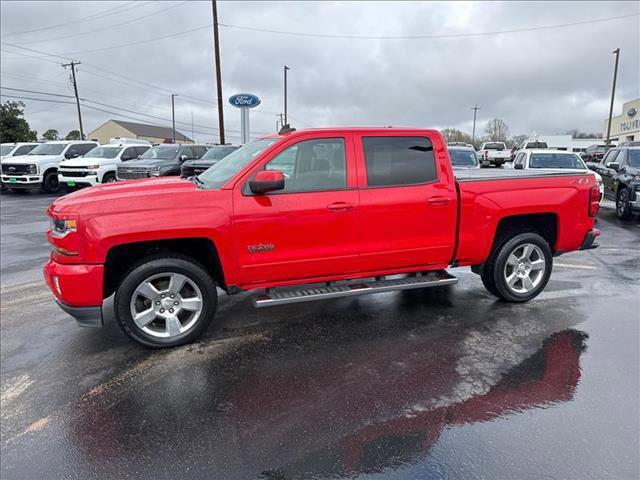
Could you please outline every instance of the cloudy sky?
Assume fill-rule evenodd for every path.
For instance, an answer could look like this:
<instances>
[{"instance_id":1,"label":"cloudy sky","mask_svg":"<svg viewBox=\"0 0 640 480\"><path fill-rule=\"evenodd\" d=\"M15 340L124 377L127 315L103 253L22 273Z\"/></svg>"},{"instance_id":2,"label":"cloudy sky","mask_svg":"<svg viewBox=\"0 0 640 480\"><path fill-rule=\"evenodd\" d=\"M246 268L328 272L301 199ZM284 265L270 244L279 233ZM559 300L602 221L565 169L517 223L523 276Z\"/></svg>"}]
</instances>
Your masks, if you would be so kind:
<instances>
[{"instance_id":1,"label":"cloudy sky","mask_svg":"<svg viewBox=\"0 0 640 480\"><path fill-rule=\"evenodd\" d=\"M542 134L562 133L572 128L599 133L608 111L615 47L621 50L615 109L619 111L623 102L640 96L640 2L511 2L507 3L329 2L219 2L225 123L230 141L239 141L239 111L227 103L229 95L240 92L256 93L263 103L251 112L252 136L276 130L276 115L283 110L283 65L289 65L289 115L293 127L349 125L458 128L471 133L472 105L479 104L479 131L489 118L503 118L513 134L536 132ZM25 97L26 118L39 133L52 127L64 134L77 127L77 115L68 76L60 64L70 60L80 61L78 78L85 132L112 118L171 126L170 93L176 93L177 129L190 136L192 114L196 141L217 141L217 118L210 1L34 2L1 1L1 81L4 102L12 95ZM9 89L56 94L52 96Z\"/></svg>"}]
</instances>

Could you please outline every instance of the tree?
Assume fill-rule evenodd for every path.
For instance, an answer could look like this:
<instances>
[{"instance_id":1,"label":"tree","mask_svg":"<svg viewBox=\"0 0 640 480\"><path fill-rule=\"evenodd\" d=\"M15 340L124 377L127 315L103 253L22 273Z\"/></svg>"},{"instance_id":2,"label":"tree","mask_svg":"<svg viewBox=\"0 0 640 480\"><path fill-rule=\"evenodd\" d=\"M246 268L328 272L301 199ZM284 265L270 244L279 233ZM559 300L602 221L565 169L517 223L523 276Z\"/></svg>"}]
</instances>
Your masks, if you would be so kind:
<instances>
[{"instance_id":1,"label":"tree","mask_svg":"<svg viewBox=\"0 0 640 480\"><path fill-rule=\"evenodd\" d=\"M59 139L59 132L55 129L48 129L43 133L42 137L43 139L48 141L57 140Z\"/></svg>"},{"instance_id":2,"label":"tree","mask_svg":"<svg viewBox=\"0 0 640 480\"><path fill-rule=\"evenodd\" d=\"M509 133L509 129L505 122L500 119L496 118L491 120L486 124L485 128L485 132L488 136L491 141L497 141L506 142L508 138Z\"/></svg>"},{"instance_id":3,"label":"tree","mask_svg":"<svg viewBox=\"0 0 640 480\"><path fill-rule=\"evenodd\" d=\"M510 147L515 147L513 146L519 147L523 142L529 138L529 135L523 134L519 134L521 135L514 135L510 140L508 143Z\"/></svg>"},{"instance_id":4,"label":"tree","mask_svg":"<svg viewBox=\"0 0 640 480\"><path fill-rule=\"evenodd\" d=\"M37 141L37 132L30 129L28 122L23 118L24 114L24 103L20 101L8 101L4 104L0 105L0 143L24 142Z\"/></svg>"},{"instance_id":5,"label":"tree","mask_svg":"<svg viewBox=\"0 0 640 480\"><path fill-rule=\"evenodd\" d=\"M472 137L468 134L457 129L448 128L441 131L447 142L460 142L472 144Z\"/></svg>"},{"instance_id":6,"label":"tree","mask_svg":"<svg viewBox=\"0 0 640 480\"><path fill-rule=\"evenodd\" d=\"M79 131L77 130L72 130L66 135L65 139L68 140L81 140L81 136Z\"/></svg>"},{"instance_id":7,"label":"tree","mask_svg":"<svg viewBox=\"0 0 640 480\"><path fill-rule=\"evenodd\" d=\"M570 135L575 139L598 139L602 138L602 134L600 133L590 133L580 132L580 131L576 129L572 129L568 131L564 134Z\"/></svg>"}]
</instances>

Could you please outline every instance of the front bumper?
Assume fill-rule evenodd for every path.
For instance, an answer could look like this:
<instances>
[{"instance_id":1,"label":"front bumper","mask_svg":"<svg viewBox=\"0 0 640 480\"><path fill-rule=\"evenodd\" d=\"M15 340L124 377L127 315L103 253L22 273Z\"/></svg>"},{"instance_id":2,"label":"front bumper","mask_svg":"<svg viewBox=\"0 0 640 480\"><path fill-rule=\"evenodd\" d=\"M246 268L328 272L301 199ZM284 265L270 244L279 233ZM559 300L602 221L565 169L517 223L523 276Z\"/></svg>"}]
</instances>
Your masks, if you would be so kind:
<instances>
[{"instance_id":1,"label":"front bumper","mask_svg":"<svg viewBox=\"0 0 640 480\"><path fill-rule=\"evenodd\" d=\"M63 173L59 173L58 178L61 185L68 186L82 185L89 186L99 185L97 174L78 177L67 176Z\"/></svg>"},{"instance_id":2,"label":"front bumper","mask_svg":"<svg viewBox=\"0 0 640 480\"><path fill-rule=\"evenodd\" d=\"M75 318L79 325L87 327L103 327L102 307L73 307L68 305L56 298L56 301L59 307L68 314Z\"/></svg>"},{"instance_id":3,"label":"front bumper","mask_svg":"<svg viewBox=\"0 0 640 480\"><path fill-rule=\"evenodd\" d=\"M44 273L45 281L54 295L57 302L63 310L76 318L79 324L86 326L102 326L102 320L101 308L103 297L103 281L104 265L72 264L63 264L51 259L44 265Z\"/></svg>"},{"instance_id":4,"label":"front bumper","mask_svg":"<svg viewBox=\"0 0 640 480\"><path fill-rule=\"evenodd\" d=\"M585 250L597 248L600 245L595 242L596 238L600 235L600 231L596 229L592 229L586 234L584 239L579 249L580 250Z\"/></svg>"},{"instance_id":5,"label":"front bumper","mask_svg":"<svg viewBox=\"0 0 640 480\"><path fill-rule=\"evenodd\" d=\"M631 192L631 199L629 203L630 208L633 213L640 213L640 184L635 184L630 188Z\"/></svg>"},{"instance_id":6,"label":"front bumper","mask_svg":"<svg viewBox=\"0 0 640 480\"><path fill-rule=\"evenodd\" d=\"M42 183L42 177L38 175L19 175L13 176L2 174L0 180L4 186L12 188L35 188L39 187Z\"/></svg>"}]
</instances>

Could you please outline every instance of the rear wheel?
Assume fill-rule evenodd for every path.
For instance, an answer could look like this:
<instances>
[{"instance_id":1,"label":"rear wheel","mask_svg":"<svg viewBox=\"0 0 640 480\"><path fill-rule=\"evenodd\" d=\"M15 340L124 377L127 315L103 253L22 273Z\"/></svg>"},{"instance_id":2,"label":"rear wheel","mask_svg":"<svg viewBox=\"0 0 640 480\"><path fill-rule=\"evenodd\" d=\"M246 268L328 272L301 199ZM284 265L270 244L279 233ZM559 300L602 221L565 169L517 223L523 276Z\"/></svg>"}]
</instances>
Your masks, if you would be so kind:
<instances>
[{"instance_id":1,"label":"rear wheel","mask_svg":"<svg viewBox=\"0 0 640 480\"><path fill-rule=\"evenodd\" d=\"M481 275L483 283L490 292L506 301L513 302L524 302L536 297L545 287L552 272L552 254L550 246L544 238L535 233L524 233L516 235L496 246L485 264Z\"/></svg>"},{"instance_id":2,"label":"rear wheel","mask_svg":"<svg viewBox=\"0 0 640 480\"><path fill-rule=\"evenodd\" d=\"M194 341L205 331L215 314L217 303L217 293L214 281L202 266L186 256L172 255L157 255L145 259L133 266L116 291L115 302L116 317L123 330L134 340L147 346L159 348L176 346Z\"/></svg>"},{"instance_id":3,"label":"rear wheel","mask_svg":"<svg viewBox=\"0 0 640 480\"><path fill-rule=\"evenodd\" d=\"M627 188L623 186L618 193L616 199L616 214L619 219L629 219L632 215L629 203L629 193Z\"/></svg>"},{"instance_id":4,"label":"rear wheel","mask_svg":"<svg viewBox=\"0 0 640 480\"><path fill-rule=\"evenodd\" d=\"M60 189L60 184L57 171L51 171L46 173L43 179L42 188L45 193L57 193Z\"/></svg>"}]
</instances>

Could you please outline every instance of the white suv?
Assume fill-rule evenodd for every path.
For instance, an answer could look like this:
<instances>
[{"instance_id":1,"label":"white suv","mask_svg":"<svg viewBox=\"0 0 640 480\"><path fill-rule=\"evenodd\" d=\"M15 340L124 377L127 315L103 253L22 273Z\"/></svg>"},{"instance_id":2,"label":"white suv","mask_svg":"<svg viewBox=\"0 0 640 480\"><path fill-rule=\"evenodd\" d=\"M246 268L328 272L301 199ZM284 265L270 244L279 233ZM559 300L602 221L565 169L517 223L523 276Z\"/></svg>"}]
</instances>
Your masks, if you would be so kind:
<instances>
[{"instance_id":1,"label":"white suv","mask_svg":"<svg viewBox=\"0 0 640 480\"><path fill-rule=\"evenodd\" d=\"M26 155L12 157L2 161L2 170L1 181L3 185L13 190L39 187L47 193L56 193L60 188L57 170L60 163L65 159L77 158L97 146L97 142L89 141L50 141L39 145Z\"/></svg>"},{"instance_id":2,"label":"white suv","mask_svg":"<svg viewBox=\"0 0 640 480\"><path fill-rule=\"evenodd\" d=\"M118 165L122 162L136 159L151 147L150 143L139 139L134 143L127 139L112 139L111 143L95 147L81 158L62 161L58 170L58 177L61 185L67 187L91 186L103 183L108 183L116 181L116 172Z\"/></svg>"}]
</instances>

